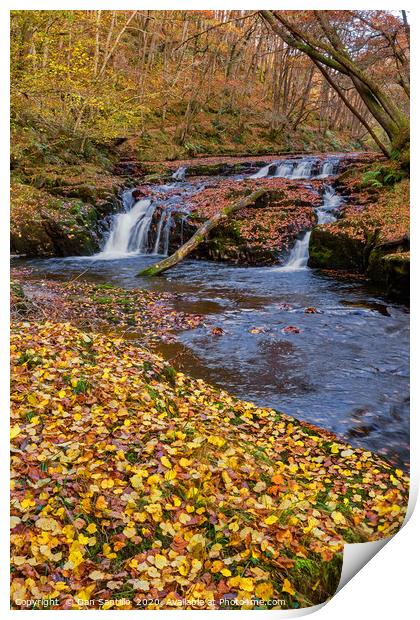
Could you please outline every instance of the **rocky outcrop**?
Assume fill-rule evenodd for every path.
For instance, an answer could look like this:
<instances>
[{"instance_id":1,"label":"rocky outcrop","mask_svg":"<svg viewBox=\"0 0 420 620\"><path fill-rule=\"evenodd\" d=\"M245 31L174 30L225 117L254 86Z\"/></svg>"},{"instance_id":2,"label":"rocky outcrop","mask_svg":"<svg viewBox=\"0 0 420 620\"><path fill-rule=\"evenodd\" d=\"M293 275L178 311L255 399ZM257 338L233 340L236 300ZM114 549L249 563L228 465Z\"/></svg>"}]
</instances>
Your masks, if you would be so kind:
<instances>
[{"instance_id":1,"label":"rocky outcrop","mask_svg":"<svg viewBox=\"0 0 420 620\"><path fill-rule=\"evenodd\" d=\"M331 231L327 228L322 226L318 226L313 229L310 240L309 247L309 261L308 263L310 267L341 270L347 270L357 272L362 272L365 268L365 257L366 245L365 241L359 240L345 234Z\"/></svg>"},{"instance_id":2,"label":"rocky outcrop","mask_svg":"<svg viewBox=\"0 0 420 620\"><path fill-rule=\"evenodd\" d=\"M29 185L18 183L12 183L11 190L11 254L46 257L53 256L84 255L92 254L99 249L102 229L102 220L108 215L119 210L122 206L115 191L101 191L96 187L88 191L88 186L80 185L62 186L59 193L58 188L52 188L48 191Z\"/></svg>"},{"instance_id":3,"label":"rocky outcrop","mask_svg":"<svg viewBox=\"0 0 420 620\"><path fill-rule=\"evenodd\" d=\"M406 300L409 296L410 272L409 238L405 237L398 240L385 243L377 243L375 236L368 237L364 239L356 238L346 233L345 228L341 231L336 229L331 230L324 226L314 227L311 237L309 247L309 266L326 269L342 270L366 274L369 279L383 288L387 294Z\"/></svg>"},{"instance_id":4,"label":"rocky outcrop","mask_svg":"<svg viewBox=\"0 0 420 620\"><path fill-rule=\"evenodd\" d=\"M410 255L409 251L404 251L385 254L381 249L375 249L370 253L367 271L368 277L374 282L384 286L388 294L399 296L403 299L408 299L409 295L410 281Z\"/></svg>"}]
</instances>

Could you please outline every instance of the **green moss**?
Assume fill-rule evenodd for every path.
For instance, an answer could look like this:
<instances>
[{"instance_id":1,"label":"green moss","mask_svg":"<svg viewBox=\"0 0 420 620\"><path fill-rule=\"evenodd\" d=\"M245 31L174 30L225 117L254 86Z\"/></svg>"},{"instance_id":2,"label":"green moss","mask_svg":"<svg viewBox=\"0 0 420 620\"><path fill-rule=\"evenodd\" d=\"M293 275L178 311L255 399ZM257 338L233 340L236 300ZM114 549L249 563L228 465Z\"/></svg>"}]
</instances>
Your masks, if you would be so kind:
<instances>
[{"instance_id":1,"label":"green moss","mask_svg":"<svg viewBox=\"0 0 420 620\"><path fill-rule=\"evenodd\" d=\"M356 271L363 271L365 267L365 242L347 235L344 230L337 232L332 232L322 227L315 227L310 238L309 251L309 266L328 269L338 269Z\"/></svg>"}]
</instances>

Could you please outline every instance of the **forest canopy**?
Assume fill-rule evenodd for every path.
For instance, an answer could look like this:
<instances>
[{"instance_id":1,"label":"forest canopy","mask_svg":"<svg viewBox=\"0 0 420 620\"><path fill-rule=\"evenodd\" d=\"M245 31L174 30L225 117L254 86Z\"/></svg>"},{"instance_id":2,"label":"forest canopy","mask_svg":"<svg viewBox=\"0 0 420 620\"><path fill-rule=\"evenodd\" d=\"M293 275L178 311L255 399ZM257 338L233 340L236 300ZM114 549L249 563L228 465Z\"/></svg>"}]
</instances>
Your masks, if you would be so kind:
<instances>
[{"instance_id":1,"label":"forest canopy","mask_svg":"<svg viewBox=\"0 0 420 620\"><path fill-rule=\"evenodd\" d=\"M315 144L335 149L349 145L374 147L397 159L406 148L408 137L408 64L409 28L405 13L381 11L186 11L12 11L11 30L11 82L13 166L36 160L69 160L97 157L99 149L128 141L140 159L175 158L187 154L241 152L252 142L256 151L311 150Z\"/></svg>"}]
</instances>

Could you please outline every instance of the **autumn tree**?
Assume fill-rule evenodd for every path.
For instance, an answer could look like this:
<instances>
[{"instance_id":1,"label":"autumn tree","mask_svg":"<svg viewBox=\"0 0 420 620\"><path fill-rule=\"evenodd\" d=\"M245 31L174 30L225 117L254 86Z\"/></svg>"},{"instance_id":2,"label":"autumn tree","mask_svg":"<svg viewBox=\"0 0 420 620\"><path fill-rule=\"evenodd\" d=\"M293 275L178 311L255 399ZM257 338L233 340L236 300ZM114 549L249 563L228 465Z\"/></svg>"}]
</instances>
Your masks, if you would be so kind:
<instances>
[{"instance_id":1,"label":"autumn tree","mask_svg":"<svg viewBox=\"0 0 420 620\"><path fill-rule=\"evenodd\" d=\"M408 77L408 24L388 12L381 11L272 11L262 10L260 14L273 32L277 34L287 45L306 54L346 105L365 127L384 153L405 163L409 162ZM369 113L369 118L365 118L351 102L347 92L349 88L353 88ZM383 138L377 127L382 130Z\"/></svg>"},{"instance_id":2,"label":"autumn tree","mask_svg":"<svg viewBox=\"0 0 420 620\"><path fill-rule=\"evenodd\" d=\"M225 10L212 11L40 10L11 12L11 75L12 145L14 166L26 161L76 161L78 157L89 159L100 149L100 157L123 138L136 142L136 157L175 157L215 152L258 150L259 143L270 150L292 150L372 146L372 139L386 155L404 150L404 136L408 131L408 24L395 15L382 11L281 12Z\"/></svg>"}]
</instances>

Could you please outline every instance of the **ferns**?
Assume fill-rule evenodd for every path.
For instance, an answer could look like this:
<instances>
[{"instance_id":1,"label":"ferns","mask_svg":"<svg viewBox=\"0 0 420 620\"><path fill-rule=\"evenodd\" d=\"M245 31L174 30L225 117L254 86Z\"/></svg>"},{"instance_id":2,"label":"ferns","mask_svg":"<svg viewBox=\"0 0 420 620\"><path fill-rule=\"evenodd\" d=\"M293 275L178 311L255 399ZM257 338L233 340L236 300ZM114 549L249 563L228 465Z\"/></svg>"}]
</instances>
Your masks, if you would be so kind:
<instances>
[{"instance_id":1,"label":"ferns","mask_svg":"<svg viewBox=\"0 0 420 620\"><path fill-rule=\"evenodd\" d=\"M405 172L398 168L382 166L365 172L362 179L362 184L369 187L380 188L386 186L393 186L407 176Z\"/></svg>"}]
</instances>

